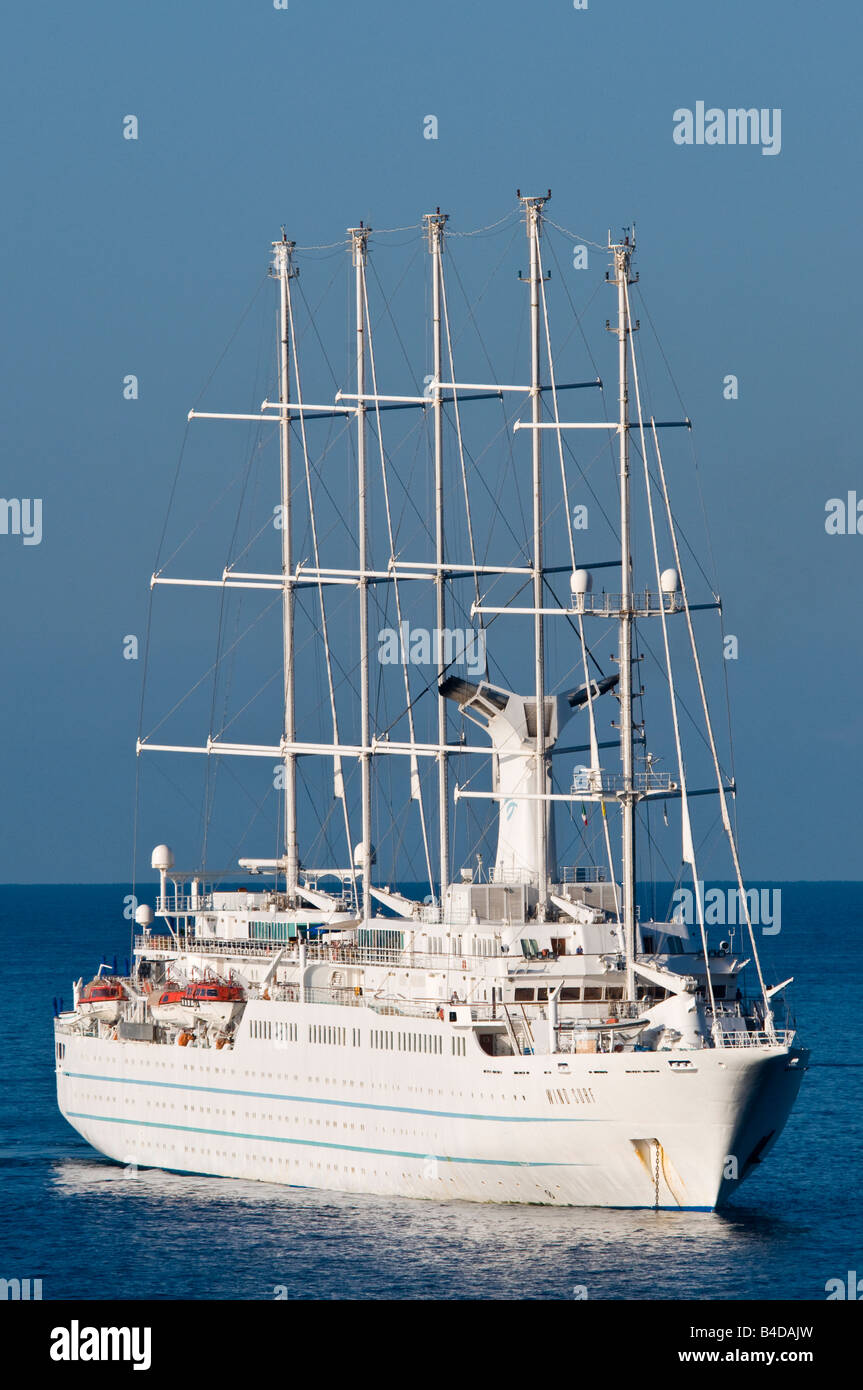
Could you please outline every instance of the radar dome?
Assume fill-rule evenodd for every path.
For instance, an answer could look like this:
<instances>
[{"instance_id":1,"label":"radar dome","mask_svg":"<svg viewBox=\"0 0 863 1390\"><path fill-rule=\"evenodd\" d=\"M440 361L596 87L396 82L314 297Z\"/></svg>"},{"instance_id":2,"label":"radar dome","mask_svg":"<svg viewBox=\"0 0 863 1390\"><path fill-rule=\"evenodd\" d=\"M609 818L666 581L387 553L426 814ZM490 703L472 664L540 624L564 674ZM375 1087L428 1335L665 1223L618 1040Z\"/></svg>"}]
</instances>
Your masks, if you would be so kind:
<instances>
[{"instance_id":1,"label":"radar dome","mask_svg":"<svg viewBox=\"0 0 863 1390\"><path fill-rule=\"evenodd\" d=\"M355 868L362 868L364 858L362 842L355 846L353 858ZM376 863L376 851L374 845L370 845L370 862L372 865Z\"/></svg>"},{"instance_id":2,"label":"radar dome","mask_svg":"<svg viewBox=\"0 0 863 1390\"><path fill-rule=\"evenodd\" d=\"M152 924L153 918L153 912L151 908L148 904L141 904L136 908L135 915L135 920L138 925L146 929Z\"/></svg>"},{"instance_id":3,"label":"radar dome","mask_svg":"<svg viewBox=\"0 0 863 1390\"><path fill-rule=\"evenodd\" d=\"M583 595L592 591L592 575L588 570L578 569L571 573L570 582L571 592L575 595Z\"/></svg>"},{"instance_id":4,"label":"radar dome","mask_svg":"<svg viewBox=\"0 0 863 1390\"><path fill-rule=\"evenodd\" d=\"M152 853L151 860L151 867L160 872L168 872L173 868L175 862L173 852L167 845L162 844L155 847Z\"/></svg>"},{"instance_id":5,"label":"radar dome","mask_svg":"<svg viewBox=\"0 0 863 1390\"><path fill-rule=\"evenodd\" d=\"M679 588L679 578L677 570L673 568L668 568L661 573L660 580L661 591L666 594L672 594L677 592Z\"/></svg>"}]
</instances>

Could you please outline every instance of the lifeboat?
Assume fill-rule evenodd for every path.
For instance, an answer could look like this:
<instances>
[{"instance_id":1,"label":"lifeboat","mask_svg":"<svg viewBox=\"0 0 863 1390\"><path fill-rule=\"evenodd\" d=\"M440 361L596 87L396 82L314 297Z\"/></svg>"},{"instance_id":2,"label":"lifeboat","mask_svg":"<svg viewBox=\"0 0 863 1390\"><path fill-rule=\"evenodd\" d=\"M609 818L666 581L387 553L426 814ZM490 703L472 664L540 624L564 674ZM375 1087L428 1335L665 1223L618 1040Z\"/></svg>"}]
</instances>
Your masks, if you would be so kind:
<instances>
[{"instance_id":1,"label":"lifeboat","mask_svg":"<svg viewBox=\"0 0 863 1390\"><path fill-rule=\"evenodd\" d=\"M119 1020L123 1003L127 996L121 984L117 981L97 976L82 988L78 997L78 1010L80 1014L111 1024L115 1023Z\"/></svg>"},{"instance_id":2,"label":"lifeboat","mask_svg":"<svg viewBox=\"0 0 863 1390\"><path fill-rule=\"evenodd\" d=\"M243 1009L245 1002L244 989L232 980L225 981L213 976L209 976L202 980L181 984L169 981L153 990L149 998L150 1013L154 1021L161 1024L177 1024L187 1027L199 1020L224 1027L235 1019Z\"/></svg>"},{"instance_id":3,"label":"lifeboat","mask_svg":"<svg viewBox=\"0 0 863 1390\"><path fill-rule=\"evenodd\" d=\"M231 980L226 982L215 978L208 978L188 985L183 1000L191 1009L196 1017L223 1027L230 1023L241 1013L245 1003L245 993L241 986Z\"/></svg>"},{"instance_id":4,"label":"lifeboat","mask_svg":"<svg viewBox=\"0 0 863 1390\"><path fill-rule=\"evenodd\" d=\"M168 981L165 985L153 989L149 996L150 1015L157 1024L185 1024L193 1021L193 1011L187 997L187 986Z\"/></svg>"}]
</instances>

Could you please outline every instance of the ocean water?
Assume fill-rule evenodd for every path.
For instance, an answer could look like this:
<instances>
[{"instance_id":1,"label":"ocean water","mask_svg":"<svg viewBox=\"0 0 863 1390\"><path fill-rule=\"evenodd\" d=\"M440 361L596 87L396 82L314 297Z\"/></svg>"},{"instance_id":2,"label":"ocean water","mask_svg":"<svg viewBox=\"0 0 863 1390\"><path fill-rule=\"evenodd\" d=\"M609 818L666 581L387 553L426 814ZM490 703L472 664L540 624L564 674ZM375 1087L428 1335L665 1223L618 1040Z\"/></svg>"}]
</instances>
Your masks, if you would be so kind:
<instances>
[{"instance_id":1,"label":"ocean water","mask_svg":"<svg viewBox=\"0 0 863 1390\"><path fill-rule=\"evenodd\" d=\"M71 980L130 954L129 925L122 917L123 886L0 887L4 1036L0 1112L3 1176L0 1204L0 1278L42 1278L43 1299L571 1299L580 1285L591 1299L823 1300L826 1281L863 1268L858 1192L863 1084L856 1015L863 976L863 883L785 883L782 890L782 931L766 944L771 981L795 975L794 1004L802 1040L812 1048L812 1062L787 1128L773 1152L722 1214L632 1212L386 1200L150 1171L133 1175L97 1155L59 1116L54 1093L52 997L71 1002Z\"/></svg>"}]
</instances>

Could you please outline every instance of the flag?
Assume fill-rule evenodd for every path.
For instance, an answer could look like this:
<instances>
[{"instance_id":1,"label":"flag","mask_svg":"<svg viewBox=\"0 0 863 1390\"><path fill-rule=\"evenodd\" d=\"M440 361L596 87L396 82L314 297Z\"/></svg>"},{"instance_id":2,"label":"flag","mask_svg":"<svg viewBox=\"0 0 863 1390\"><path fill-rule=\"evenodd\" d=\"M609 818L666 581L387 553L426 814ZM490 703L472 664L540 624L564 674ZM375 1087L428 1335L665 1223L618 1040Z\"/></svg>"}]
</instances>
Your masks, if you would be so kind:
<instances>
[{"instance_id":1,"label":"flag","mask_svg":"<svg viewBox=\"0 0 863 1390\"><path fill-rule=\"evenodd\" d=\"M665 826L668 827L669 823L667 807L667 803L663 803L663 818Z\"/></svg>"},{"instance_id":2,"label":"flag","mask_svg":"<svg viewBox=\"0 0 863 1390\"><path fill-rule=\"evenodd\" d=\"M586 809L582 802L581 809L581 816L583 824L586 826L588 822L588 818L587 814Z\"/></svg>"},{"instance_id":3,"label":"flag","mask_svg":"<svg viewBox=\"0 0 863 1390\"><path fill-rule=\"evenodd\" d=\"M601 803L601 811L603 818L606 818L606 808L603 800Z\"/></svg>"}]
</instances>

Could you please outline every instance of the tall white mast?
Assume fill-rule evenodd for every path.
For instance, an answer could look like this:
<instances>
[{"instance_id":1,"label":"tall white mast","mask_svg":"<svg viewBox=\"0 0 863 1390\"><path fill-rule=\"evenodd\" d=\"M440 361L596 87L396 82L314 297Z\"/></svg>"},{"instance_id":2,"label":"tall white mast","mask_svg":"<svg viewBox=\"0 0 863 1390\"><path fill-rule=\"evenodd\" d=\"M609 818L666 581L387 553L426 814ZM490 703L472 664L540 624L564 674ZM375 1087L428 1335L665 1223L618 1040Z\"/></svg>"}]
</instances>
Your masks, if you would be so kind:
<instances>
[{"instance_id":1,"label":"tall white mast","mask_svg":"<svg viewBox=\"0 0 863 1390\"><path fill-rule=\"evenodd\" d=\"M541 419L540 344L540 270L539 243L544 205L551 192L544 197L519 196L525 210L526 226L530 247L530 275L531 406L532 436L533 531L533 598L534 616L537 790L542 795L546 789L546 752L544 664L543 569L542 432L538 427ZM545 918L548 900L548 803L541 806L537 821L537 860L539 871L537 917Z\"/></svg>"},{"instance_id":2,"label":"tall white mast","mask_svg":"<svg viewBox=\"0 0 863 1390\"><path fill-rule=\"evenodd\" d=\"M444 508L442 379L442 254L444 230L448 215L441 213L439 207L435 213L424 216L428 232L429 250L432 260L432 307L434 388L433 397L436 587L436 622L438 635L438 688L446 675L442 635L446 627L446 591L444 573ZM438 740L441 750L438 756L439 848L441 906L449 883L449 846L448 755L443 750L447 743L447 699L438 691Z\"/></svg>"},{"instance_id":3,"label":"tall white mast","mask_svg":"<svg viewBox=\"0 0 863 1390\"><path fill-rule=\"evenodd\" d=\"M357 431L358 515L358 549L360 612L360 682L361 728L360 747L362 823L361 860L359 867L362 875L364 920L371 915L370 881L371 877L371 787L370 671L368 616L368 560L367 509L365 372L366 362L365 339L365 270L369 230L361 221L358 227L348 229L352 242L355 275Z\"/></svg>"},{"instance_id":4,"label":"tall white mast","mask_svg":"<svg viewBox=\"0 0 863 1390\"><path fill-rule=\"evenodd\" d=\"M291 497L290 414L287 408L290 400L290 344L289 283L296 273L291 260L295 242L289 242L283 230L282 240L273 243L275 272L279 282L280 304L279 324L280 340L279 387L281 514L281 536L283 593L284 739L289 748L296 741L294 665L294 586L292 580L292 501ZM293 899L297 887L299 863L297 829L296 753L287 751L284 762L285 867L286 891Z\"/></svg>"},{"instance_id":5,"label":"tall white mast","mask_svg":"<svg viewBox=\"0 0 863 1390\"><path fill-rule=\"evenodd\" d=\"M624 789L620 794L622 821L623 926L628 1000L635 998L635 801L633 775L632 648L632 582L628 397L628 342L630 330L627 311L627 288L633 247L627 235L623 242L609 247L613 255L618 304L617 330L619 354L619 479L620 501L621 585L619 628L619 666L620 746Z\"/></svg>"}]
</instances>

